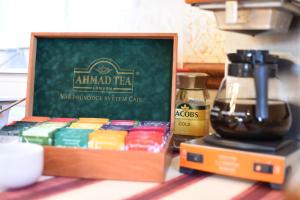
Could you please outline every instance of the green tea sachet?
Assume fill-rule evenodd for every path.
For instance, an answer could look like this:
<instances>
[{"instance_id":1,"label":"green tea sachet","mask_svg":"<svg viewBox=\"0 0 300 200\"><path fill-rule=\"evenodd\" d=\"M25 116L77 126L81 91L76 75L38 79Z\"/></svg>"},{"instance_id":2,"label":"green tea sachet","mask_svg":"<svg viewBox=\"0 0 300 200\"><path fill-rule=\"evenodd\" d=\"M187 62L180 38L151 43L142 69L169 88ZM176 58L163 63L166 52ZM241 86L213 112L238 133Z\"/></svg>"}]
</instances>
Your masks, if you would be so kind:
<instances>
[{"instance_id":1,"label":"green tea sachet","mask_svg":"<svg viewBox=\"0 0 300 200\"><path fill-rule=\"evenodd\" d=\"M88 148L89 133L93 132L93 130L89 129L68 128L67 128L62 128L55 132L54 137L54 146L74 147Z\"/></svg>"},{"instance_id":2,"label":"green tea sachet","mask_svg":"<svg viewBox=\"0 0 300 200\"><path fill-rule=\"evenodd\" d=\"M24 130L22 133L22 142L37 143L35 144L46 145L53 145L53 134L55 131L68 125L68 123L50 122L45 122L28 129Z\"/></svg>"}]
</instances>

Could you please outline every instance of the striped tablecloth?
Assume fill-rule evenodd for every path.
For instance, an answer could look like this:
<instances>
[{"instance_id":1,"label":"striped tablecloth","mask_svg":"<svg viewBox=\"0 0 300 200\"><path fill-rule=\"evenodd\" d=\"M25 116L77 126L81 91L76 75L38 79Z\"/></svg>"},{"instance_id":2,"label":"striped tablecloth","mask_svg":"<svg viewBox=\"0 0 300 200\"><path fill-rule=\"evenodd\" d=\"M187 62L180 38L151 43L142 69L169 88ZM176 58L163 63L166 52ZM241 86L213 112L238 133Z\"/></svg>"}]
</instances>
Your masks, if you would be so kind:
<instances>
[{"instance_id":1,"label":"striped tablecloth","mask_svg":"<svg viewBox=\"0 0 300 200\"><path fill-rule=\"evenodd\" d=\"M41 177L38 183L28 187L16 190L0 191L0 200L19 200L36 199L75 200L79 199L90 200L96 200L124 199L135 200L140 199L144 200L151 199L169 199L190 200L194 199L213 200L233 199L237 200L241 199L246 200L260 200L258 199L270 200L283 199L285 194L281 191L271 190L267 184L231 178L209 174L194 175L192 176L179 173L178 168L179 157L175 156L168 171L165 183L136 182L104 180L97 180L57 177Z\"/></svg>"}]
</instances>

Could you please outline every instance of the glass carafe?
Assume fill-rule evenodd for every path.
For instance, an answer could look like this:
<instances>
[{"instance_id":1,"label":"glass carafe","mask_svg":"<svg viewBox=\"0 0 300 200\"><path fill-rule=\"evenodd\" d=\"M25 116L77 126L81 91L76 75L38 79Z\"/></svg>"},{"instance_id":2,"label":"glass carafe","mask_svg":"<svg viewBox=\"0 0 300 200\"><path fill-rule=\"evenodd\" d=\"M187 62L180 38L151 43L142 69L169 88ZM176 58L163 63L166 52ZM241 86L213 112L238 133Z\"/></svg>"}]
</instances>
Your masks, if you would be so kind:
<instances>
[{"instance_id":1,"label":"glass carafe","mask_svg":"<svg viewBox=\"0 0 300 200\"><path fill-rule=\"evenodd\" d=\"M210 118L212 127L218 134L225 138L244 139L251 139L258 140L265 139L269 140L281 138L289 129L291 125L291 115L280 80L277 77L277 68L278 56L270 55L268 51L254 50L238 50L237 53L229 54L228 57L231 62L228 66L228 73L222 82L211 110Z\"/></svg>"}]
</instances>

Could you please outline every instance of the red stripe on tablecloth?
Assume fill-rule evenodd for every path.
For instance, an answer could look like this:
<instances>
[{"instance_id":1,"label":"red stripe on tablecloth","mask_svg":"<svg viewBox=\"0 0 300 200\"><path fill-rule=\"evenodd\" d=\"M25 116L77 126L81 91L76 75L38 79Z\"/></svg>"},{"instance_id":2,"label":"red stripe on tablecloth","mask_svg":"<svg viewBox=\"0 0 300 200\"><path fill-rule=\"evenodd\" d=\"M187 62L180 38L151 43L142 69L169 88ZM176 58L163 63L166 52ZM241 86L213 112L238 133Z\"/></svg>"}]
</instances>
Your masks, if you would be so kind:
<instances>
[{"instance_id":1,"label":"red stripe on tablecloth","mask_svg":"<svg viewBox=\"0 0 300 200\"><path fill-rule=\"evenodd\" d=\"M22 200L31 199L29 200L37 199L45 197L63 192L90 184L97 182L96 180L81 179L73 178L69 178L57 177L40 182L28 187L20 189L11 190L0 193L0 199L3 200Z\"/></svg>"},{"instance_id":2,"label":"red stripe on tablecloth","mask_svg":"<svg viewBox=\"0 0 300 200\"><path fill-rule=\"evenodd\" d=\"M172 152L171 155L172 158L174 158L178 156L179 156L179 152Z\"/></svg>"},{"instance_id":3,"label":"red stripe on tablecloth","mask_svg":"<svg viewBox=\"0 0 300 200\"><path fill-rule=\"evenodd\" d=\"M272 191L268 194L263 197L263 200L281 200L285 199L284 194L284 193L285 192L274 190Z\"/></svg>"},{"instance_id":4,"label":"red stripe on tablecloth","mask_svg":"<svg viewBox=\"0 0 300 200\"><path fill-rule=\"evenodd\" d=\"M244 191L233 198L233 200L253 200L253 199L257 200L261 199L268 200L282 199L283 197L283 193L279 191L275 190L272 190L269 185L269 184L257 182L258 183L256 183ZM274 193L274 196L270 194ZM273 197L277 196L276 197L276 198Z\"/></svg>"},{"instance_id":5,"label":"red stripe on tablecloth","mask_svg":"<svg viewBox=\"0 0 300 200\"><path fill-rule=\"evenodd\" d=\"M24 195L27 195L31 193L38 192L44 189L45 188L52 187L52 186L64 184L74 180L74 179L67 178L63 178L59 177L60 178L52 178L42 181L30 186L24 188L11 190L3 192L0 193L0 199L11 199L18 198Z\"/></svg>"},{"instance_id":6,"label":"red stripe on tablecloth","mask_svg":"<svg viewBox=\"0 0 300 200\"><path fill-rule=\"evenodd\" d=\"M132 196L128 198L125 199L128 200L137 200L144 199L142 200L156 199L161 198L175 191L178 191L184 188L209 176L209 174L198 174L196 175L181 175L177 177L150 189L147 190Z\"/></svg>"}]
</instances>

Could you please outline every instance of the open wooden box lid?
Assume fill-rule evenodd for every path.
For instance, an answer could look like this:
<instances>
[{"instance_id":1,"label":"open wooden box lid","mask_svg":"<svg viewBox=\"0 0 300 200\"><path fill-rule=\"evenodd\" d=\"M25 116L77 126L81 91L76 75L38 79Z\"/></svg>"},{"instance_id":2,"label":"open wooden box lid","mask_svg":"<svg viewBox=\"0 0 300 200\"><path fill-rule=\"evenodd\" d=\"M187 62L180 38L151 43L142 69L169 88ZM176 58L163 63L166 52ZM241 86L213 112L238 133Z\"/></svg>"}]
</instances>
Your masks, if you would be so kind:
<instances>
[{"instance_id":1,"label":"open wooden box lid","mask_svg":"<svg viewBox=\"0 0 300 200\"><path fill-rule=\"evenodd\" d=\"M82 33L33 33L31 43L27 95L26 116L71 117L100 117L114 119L169 121L173 122L176 64L177 34L152 34Z\"/></svg>"},{"instance_id":2,"label":"open wooden box lid","mask_svg":"<svg viewBox=\"0 0 300 200\"><path fill-rule=\"evenodd\" d=\"M97 117L115 119L163 121L170 121L172 131L174 122L177 45L177 34L162 33L158 34L152 33L32 33L31 41L26 106L26 116L68 117L72 118L85 117ZM160 153L101 150L45 147L45 163L44 174L49 175L94 178L102 178L128 180L155 181L163 181L170 158L168 151L169 138L167 145Z\"/></svg>"}]
</instances>

